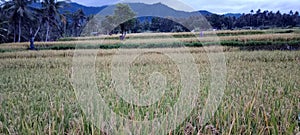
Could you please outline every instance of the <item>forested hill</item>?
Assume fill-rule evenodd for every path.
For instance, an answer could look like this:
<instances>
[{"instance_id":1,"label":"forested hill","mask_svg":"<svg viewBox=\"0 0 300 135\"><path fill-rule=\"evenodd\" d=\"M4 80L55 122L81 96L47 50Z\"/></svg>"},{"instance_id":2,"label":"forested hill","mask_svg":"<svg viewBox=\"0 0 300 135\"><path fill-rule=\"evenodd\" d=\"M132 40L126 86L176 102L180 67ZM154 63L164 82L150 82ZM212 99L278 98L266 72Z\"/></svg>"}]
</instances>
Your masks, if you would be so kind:
<instances>
[{"instance_id":1,"label":"forested hill","mask_svg":"<svg viewBox=\"0 0 300 135\"><path fill-rule=\"evenodd\" d=\"M205 10L201 10L194 12L189 12L179 11L171 8L161 3L152 4L136 3L128 3L128 4L134 12L138 13L138 17L139 16L150 14L154 14L158 16L162 16L164 17L169 16L174 17L183 18L191 16L199 15L200 12L203 15L209 15L214 14L210 12ZM78 9L82 9L86 16L98 14L100 11L101 13L101 14L110 15L112 14L113 10L115 7L114 5L110 6L104 5L106 6L96 7L92 7L86 6L76 3L72 3L74 2L70 3L65 7L59 10L63 12L66 11L71 13L75 13ZM32 6L37 8L41 6L39 3L33 3ZM110 12L103 13L101 11L104 9Z\"/></svg>"},{"instance_id":2,"label":"forested hill","mask_svg":"<svg viewBox=\"0 0 300 135\"><path fill-rule=\"evenodd\" d=\"M62 12L66 12L75 13L78 9L82 9L86 15L93 15L97 14L102 10L106 8L108 6L95 7L91 7L85 6L77 3L71 2L73 3L69 3L66 7L64 7L61 9L59 10ZM37 8L41 7L41 3L32 3L31 6Z\"/></svg>"},{"instance_id":3,"label":"forested hill","mask_svg":"<svg viewBox=\"0 0 300 135\"><path fill-rule=\"evenodd\" d=\"M86 15L93 15L98 13L102 10L106 8L108 6L94 7L89 7L82 5L81 5L77 3L70 3L70 4L61 10L66 11L70 11L72 13L76 12L78 9L82 9Z\"/></svg>"}]
</instances>

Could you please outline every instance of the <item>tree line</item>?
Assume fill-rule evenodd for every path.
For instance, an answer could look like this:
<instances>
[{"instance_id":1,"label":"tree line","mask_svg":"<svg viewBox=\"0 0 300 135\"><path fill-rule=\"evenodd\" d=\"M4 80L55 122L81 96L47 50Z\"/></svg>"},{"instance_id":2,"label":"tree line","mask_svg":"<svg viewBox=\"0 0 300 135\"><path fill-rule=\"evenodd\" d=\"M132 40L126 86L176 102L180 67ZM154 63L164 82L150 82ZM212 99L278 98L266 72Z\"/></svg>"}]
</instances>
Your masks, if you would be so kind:
<instances>
[{"instance_id":1,"label":"tree line","mask_svg":"<svg viewBox=\"0 0 300 135\"><path fill-rule=\"evenodd\" d=\"M255 12L252 10L247 14L242 14L238 17L234 16L230 16L214 14L208 14L201 16L193 16L185 18L171 18L173 17L162 18L152 17L151 21L144 21L136 20L135 26L132 30L136 32L144 31L151 30L149 31L166 32L179 32L196 30L200 31L201 30L213 29L224 30L249 29L262 29L283 28L287 28L300 27L300 18L298 10L295 12L291 11L287 14L288 13L281 13L279 10L275 13L271 11L263 11L263 13L260 9ZM149 20L148 18L144 20Z\"/></svg>"},{"instance_id":2,"label":"tree line","mask_svg":"<svg viewBox=\"0 0 300 135\"><path fill-rule=\"evenodd\" d=\"M209 14L202 16L192 16L185 18L179 18L169 17L163 18L150 16L135 18L136 15L127 4L117 4L116 8L113 15L106 16L102 18L96 15L87 16L82 9L79 9L75 12L60 10L68 5L68 1L46 0L8 0L10 1L1 0L0 11L0 43L8 42L37 41L54 41L62 37L76 37L82 35L91 36L89 35L107 34L120 33L122 39L126 37L126 33L157 32L185 32L193 30L200 31L208 28L219 29L252 29L285 28L300 26L300 21L299 12L282 13L278 10L275 14L271 11L265 11L257 10L255 13L252 9L249 14L243 14L238 17L213 14ZM31 6L35 3L40 3L40 6ZM126 18L132 18L125 22L121 22Z\"/></svg>"},{"instance_id":3,"label":"tree line","mask_svg":"<svg viewBox=\"0 0 300 135\"><path fill-rule=\"evenodd\" d=\"M80 29L89 19L80 8L76 12L72 13L68 11L61 11L64 7L68 6L68 1L46 0L40 0L42 1L34 0L8 0L10 1L1 0L0 11L0 28L1 43L6 42L19 42L32 40L43 41L54 41L62 37L75 36L79 36ZM39 3L41 6L33 6L34 3Z\"/></svg>"},{"instance_id":4,"label":"tree line","mask_svg":"<svg viewBox=\"0 0 300 135\"><path fill-rule=\"evenodd\" d=\"M250 28L260 29L279 28L283 28L300 27L300 21L299 12L297 11L295 12L291 11L287 14L288 13L282 13L278 10L275 14L273 11L267 11L269 10L261 11L259 8L255 13L252 9L249 14L243 14L239 17L238 18L233 16L217 15L213 14L207 17L208 20L214 28L221 29L225 29Z\"/></svg>"}]
</instances>

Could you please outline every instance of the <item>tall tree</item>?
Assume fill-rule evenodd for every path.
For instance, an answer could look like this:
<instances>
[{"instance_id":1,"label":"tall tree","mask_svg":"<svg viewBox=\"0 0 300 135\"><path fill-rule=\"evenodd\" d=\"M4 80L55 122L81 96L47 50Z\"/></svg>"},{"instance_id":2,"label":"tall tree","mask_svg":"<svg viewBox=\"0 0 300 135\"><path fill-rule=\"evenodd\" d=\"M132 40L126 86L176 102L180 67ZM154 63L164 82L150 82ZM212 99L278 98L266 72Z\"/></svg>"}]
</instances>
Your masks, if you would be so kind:
<instances>
[{"instance_id":1,"label":"tall tree","mask_svg":"<svg viewBox=\"0 0 300 135\"><path fill-rule=\"evenodd\" d=\"M37 35L41 28L43 16L42 13L43 13L41 9L36 8L33 13L34 15L34 20L30 21L32 22L27 22L32 24L27 24L30 26L29 31L29 36L30 48L28 49L33 50L35 50L34 42ZM36 25L33 25L34 24Z\"/></svg>"},{"instance_id":2,"label":"tall tree","mask_svg":"<svg viewBox=\"0 0 300 135\"><path fill-rule=\"evenodd\" d=\"M294 15L294 20L297 27L297 25L300 26L300 21L299 12L297 10Z\"/></svg>"},{"instance_id":3,"label":"tall tree","mask_svg":"<svg viewBox=\"0 0 300 135\"><path fill-rule=\"evenodd\" d=\"M72 20L73 24L72 23L74 34L75 37L79 36L79 34L82 30L83 27L85 23L86 17L82 9L78 9L72 16Z\"/></svg>"},{"instance_id":4,"label":"tall tree","mask_svg":"<svg viewBox=\"0 0 300 135\"><path fill-rule=\"evenodd\" d=\"M0 20L0 43L2 43L6 41L6 35L8 34L6 34L8 30L6 30L8 29L3 26L7 24L7 22Z\"/></svg>"},{"instance_id":5,"label":"tall tree","mask_svg":"<svg viewBox=\"0 0 300 135\"><path fill-rule=\"evenodd\" d=\"M136 15L128 5L124 4L118 4L117 3L116 8L114 12L114 17L116 18L116 22L118 23L122 23L118 26L120 26L122 37L123 39L126 35L126 33L131 26L134 25L134 21L133 19Z\"/></svg>"},{"instance_id":6,"label":"tall tree","mask_svg":"<svg viewBox=\"0 0 300 135\"><path fill-rule=\"evenodd\" d=\"M14 42L16 42L16 36L18 32L18 42L22 41L21 40L22 32L22 23L29 19L30 19L34 16L32 16L32 11L30 11L32 8L28 6L31 2L34 2L31 0L13 0L9 1L6 1L4 4L3 10L6 10L6 12L9 18L9 22L13 25L14 37Z\"/></svg>"},{"instance_id":7,"label":"tall tree","mask_svg":"<svg viewBox=\"0 0 300 135\"><path fill-rule=\"evenodd\" d=\"M43 0L42 2L43 20L44 24L45 22L46 28L46 35L45 39L46 43L51 37L50 36L50 31L53 27L57 27L57 29L59 25L62 17L62 14L59 13L59 9L64 7L66 5L66 1L48 0Z\"/></svg>"},{"instance_id":8,"label":"tall tree","mask_svg":"<svg viewBox=\"0 0 300 135\"><path fill-rule=\"evenodd\" d=\"M3 3L1 3L0 6L0 43L2 43L6 41L6 37L7 33L8 29L7 31L7 25L8 27L7 23L6 19L7 19L5 15L2 6L3 8Z\"/></svg>"},{"instance_id":9,"label":"tall tree","mask_svg":"<svg viewBox=\"0 0 300 135\"><path fill-rule=\"evenodd\" d=\"M134 18L136 15L132 10L127 4L118 4L117 3L116 8L114 11L114 15L112 16L108 16L107 15L106 20L102 21L105 26L107 22L112 22L114 23L109 26L114 26L118 25L120 28L121 34L122 34L120 38L121 38L122 41L125 38L126 34L127 31L133 26L135 22Z\"/></svg>"}]
</instances>

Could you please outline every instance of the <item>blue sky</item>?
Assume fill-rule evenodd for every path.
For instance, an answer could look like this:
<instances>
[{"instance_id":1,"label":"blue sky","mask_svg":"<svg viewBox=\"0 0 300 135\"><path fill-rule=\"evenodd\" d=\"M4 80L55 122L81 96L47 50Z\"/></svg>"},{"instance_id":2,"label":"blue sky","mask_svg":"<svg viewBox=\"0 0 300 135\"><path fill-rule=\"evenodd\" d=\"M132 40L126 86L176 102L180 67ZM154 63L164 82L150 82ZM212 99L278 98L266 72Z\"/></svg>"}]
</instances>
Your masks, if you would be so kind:
<instances>
[{"instance_id":1,"label":"blue sky","mask_svg":"<svg viewBox=\"0 0 300 135\"><path fill-rule=\"evenodd\" d=\"M165 4L175 9L183 10L187 11L202 10L208 10L208 11L221 14L226 13L249 13L252 8L255 12L257 9L273 11L275 12L279 10L283 12L287 13L291 10L296 11L300 11L300 0L124 0L127 2L139 2L148 3L148 4L160 2ZM100 6L104 5L117 3L123 1L117 0L72 0L72 2L76 2L87 6Z\"/></svg>"}]
</instances>

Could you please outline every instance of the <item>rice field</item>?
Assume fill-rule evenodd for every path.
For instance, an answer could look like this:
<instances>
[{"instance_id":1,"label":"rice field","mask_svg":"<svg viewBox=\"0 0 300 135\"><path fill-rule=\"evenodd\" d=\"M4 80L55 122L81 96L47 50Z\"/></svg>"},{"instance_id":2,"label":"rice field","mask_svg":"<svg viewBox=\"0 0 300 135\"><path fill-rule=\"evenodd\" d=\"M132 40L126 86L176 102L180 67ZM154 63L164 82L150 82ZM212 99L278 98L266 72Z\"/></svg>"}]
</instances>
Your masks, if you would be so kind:
<instances>
[{"instance_id":1,"label":"rice field","mask_svg":"<svg viewBox=\"0 0 300 135\"><path fill-rule=\"evenodd\" d=\"M104 35L89 37L63 38L56 42L35 42L36 49L45 50L49 50L74 49L80 47L83 49L108 49L119 48L125 45L131 48L139 48L140 44L144 44L145 48L152 48L173 47L183 46L192 47L199 47L207 45L211 45L220 44L224 46L235 47L247 46L260 45L264 46L269 45L279 46L284 45L299 46L300 42L300 29L292 29L290 30L259 30L255 30L223 31L215 31L217 32L207 31L203 32L202 36L199 36L199 32L181 33L150 33L132 34L128 34L125 41L120 41L118 35L114 35L110 36ZM23 42L21 43L8 43L0 45L0 52L4 52L19 51L25 50L29 48L29 42Z\"/></svg>"},{"instance_id":2,"label":"rice field","mask_svg":"<svg viewBox=\"0 0 300 135\"><path fill-rule=\"evenodd\" d=\"M173 129L163 128L163 134L195 134L199 135L206 134L296 134L300 132L300 128L297 117L300 112L300 51L242 51L238 49L219 46L208 46L210 47L170 48L125 49L126 53L122 55L122 59L129 59L133 56L142 53L131 62L124 61L116 67L125 67L129 65L129 74L128 79L137 93L143 94L153 90L149 78L153 77L153 73L164 76L163 80L159 78L153 78L158 84L163 83L164 88L156 87L155 92L161 93L157 89L164 91L153 104L145 106L139 106L128 102L120 97L116 91L117 84L113 80L112 69L116 66L113 62L120 49L109 49L87 50L96 52L95 59L85 59L94 62L94 75L99 93L109 108L117 115L132 121L154 120L160 117L166 117L174 105L178 102L182 93L182 84L181 71L176 62L169 57L174 56L186 64L194 63L199 74L199 82L196 100L194 101L195 107L190 110L190 114L186 117ZM155 128L144 128L136 129L131 125L125 125L113 119L109 122L116 122L117 128L102 127L92 121L85 112L80 102L79 96L74 87L74 58L77 50L50 50L30 51L17 51L0 53L0 134L107 134L112 133L127 134L132 133L147 134L156 133ZM214 65L209 57L223 53L225 57L226 70L224 95L219 97L220 103L217 107L215 113L207 114L208 118L205 122L202 118L206 102L211 91L212 75L211 69ZM241 37L248 38L265 38L271 34L263 35L244 35L219 38L241 39ZM278 36L278 38L292 38L295 33ZM150 40L140 39L146 42L159 41L159 36ZM193 59L188 61L183 58L184 54L189 54ZM130 42L142 43L132 37ZM166 55L158 52L164 52L171 55ZM188 95L191 99L195 95ZM218 93L211 93L214 94L218 97Z\"/></svg>"}]
</instances>

